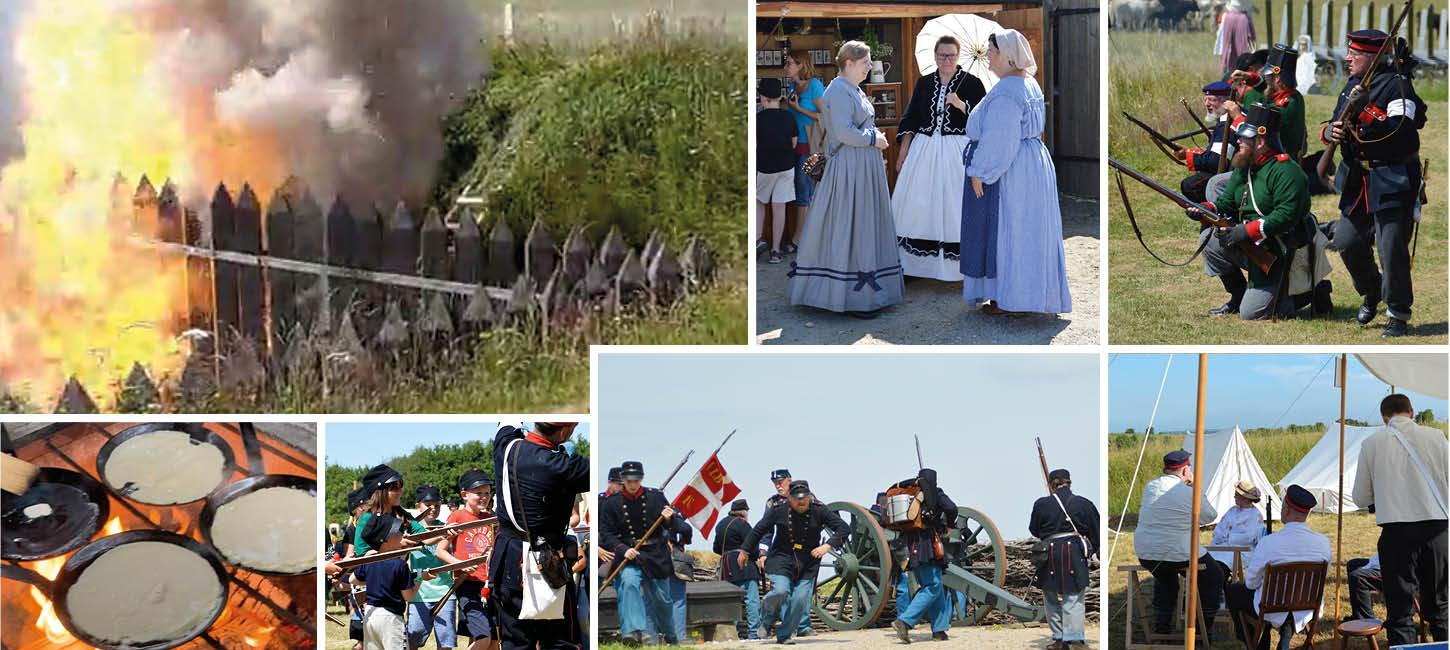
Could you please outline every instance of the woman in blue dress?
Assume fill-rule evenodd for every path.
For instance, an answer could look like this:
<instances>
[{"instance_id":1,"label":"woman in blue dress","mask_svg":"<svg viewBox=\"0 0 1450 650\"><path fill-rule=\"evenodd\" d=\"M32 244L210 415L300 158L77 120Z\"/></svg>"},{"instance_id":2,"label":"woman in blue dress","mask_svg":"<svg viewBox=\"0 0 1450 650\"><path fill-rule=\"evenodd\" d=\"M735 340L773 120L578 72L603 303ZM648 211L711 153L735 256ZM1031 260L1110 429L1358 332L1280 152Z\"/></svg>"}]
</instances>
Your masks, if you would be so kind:
<instances>
[{"instance_id":1,"label":"woman in blue dress","mask_svg":"<svg viewBox=\"0 0 1450 650\"><path fill-rule=\"evenodd\" d=\"M792 114L798 126L796 151L797 157L795 179L795 212L794 227L788 235L789 242L785 246L785 253L794 254L798 250L801 226L813 197L816 183L803 169L804 162L815 152L811 150L810 132L812 127L820 117L819 101L826 91L822 82L814 76L814 67L806 50L790 50L785 59L784 71L786 75L786 107Z\"/></svg>"},{"instance_id":2,"label":"woman in blue dress","mask_svg":"<svg viewBox=\"0 0 1450 650\"><path fill-rule=\"evenodd\" d=\"M989 66L999 79L972 114L965 131L969 143L964 153L967 186L963 194L961 268L965 277L963 295L969 302L980 303L982 312L995 315L1021 315L1027 313L1070 313L1071 299L1066 276L1061 217L1054 166L1041 137L1045 121L1044 94L1032 76L1037 68L1028 42L1019 31L1007 29L989 37Z\"/></svg>"}]
</instances>

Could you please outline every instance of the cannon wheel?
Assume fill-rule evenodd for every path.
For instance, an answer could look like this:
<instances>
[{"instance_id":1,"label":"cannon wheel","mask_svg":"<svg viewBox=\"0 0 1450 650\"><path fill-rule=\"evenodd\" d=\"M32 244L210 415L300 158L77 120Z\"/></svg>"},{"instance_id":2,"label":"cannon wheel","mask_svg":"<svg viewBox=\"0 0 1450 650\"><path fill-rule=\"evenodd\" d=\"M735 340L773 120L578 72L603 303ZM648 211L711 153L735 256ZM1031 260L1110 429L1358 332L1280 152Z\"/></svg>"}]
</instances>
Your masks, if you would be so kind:
<instances>
[{"instance_id":1,"label":"cannon wheel","mask_svg":"<svg viewBox=\"0 0 1450 650\"><path fill-rule=\"evenodd\" d=\"M959 507L958 519L949 543L957 544L948 551L953 554L952 564L998 586L1005 585L1007 564L1003 539L995 524L981 512L971 508ZM992 605L967 600L964 617L953 611L953 626L976 625L993 609ZM961 595L953 592L957 598Z\"/></svg>"},{"instance_id":2,"label":"cannon wheel","mask_svg":"<svg viewBox=\"0 0 1450 650\"><path fill-rule=\"evenodd\" d=\"M826 507L841 517L852 529L840 552L832 550L822 562L812 606L814 613L833 630L852 630L864 628L879 617L885 605L888 592L890 554L886 533L870 510L849 502L833 502Z\"/></svg>"}]
</instances>

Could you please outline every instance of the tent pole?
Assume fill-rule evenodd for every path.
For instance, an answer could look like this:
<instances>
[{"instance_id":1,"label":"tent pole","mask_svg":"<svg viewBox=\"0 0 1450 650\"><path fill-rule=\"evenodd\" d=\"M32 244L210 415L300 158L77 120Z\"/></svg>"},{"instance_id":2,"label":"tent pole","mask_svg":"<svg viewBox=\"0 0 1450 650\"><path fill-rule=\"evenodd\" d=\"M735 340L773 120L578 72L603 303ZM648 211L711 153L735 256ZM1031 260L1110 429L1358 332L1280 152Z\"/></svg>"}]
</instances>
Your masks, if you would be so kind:
<instances>
[{"instance_id":1,"label":"tent pole","mask_svg":"<svg viewBox=\"0 0 1450 650\"><path fill-rule=\"evenodd\" d=\"M1342 525L1344 486L1344 463L1345 429L1347 382L1347 354L1342 353L1339 362L1340 387L1341 391L1339 427L1339 458L1336 526L1335 575L1335 601L1334 621L1341 620L1340 613L1340 599L1341 593L1343 560L1342 555Z\"/></svg>"},{"instance_id":2,"label":"tent pole","mask_svg":"<svg viewBox=\"0 0 1450 650\"><path fill-rule=\"evenodd\" d=\"M1198 361L1198 380L1194 454L1200 457L1193 460L1193 489L1191 507L1190 536L1190 553L1185 618L1185 650L1194 650L1196 643L1197 612L1201 604L1198 600L1199 538L1199 523L1201 503L1202 460L1201 455L1204 439L1207 358L1205 353L1200 353Z\"/></svg>"}]
</instances>

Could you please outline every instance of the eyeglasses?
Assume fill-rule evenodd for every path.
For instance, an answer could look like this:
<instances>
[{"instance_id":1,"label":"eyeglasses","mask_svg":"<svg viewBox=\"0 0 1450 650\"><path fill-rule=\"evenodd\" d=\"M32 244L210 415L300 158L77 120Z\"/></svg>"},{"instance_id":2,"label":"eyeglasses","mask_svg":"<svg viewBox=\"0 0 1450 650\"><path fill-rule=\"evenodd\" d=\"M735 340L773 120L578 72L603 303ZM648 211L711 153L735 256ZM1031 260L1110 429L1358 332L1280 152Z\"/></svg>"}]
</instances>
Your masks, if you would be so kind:
<instances>
[{"instance_id":1,"label":"eyeglasses","mask_svg":"<svg viewBox=\"0 0 1450 650\"><path fill-rule=\"evenodd\" d=\"M935 53L935 59L940 60L945 60L954 59L958 58L958 54L949 54Z\"/></svg>"}]
</instances>

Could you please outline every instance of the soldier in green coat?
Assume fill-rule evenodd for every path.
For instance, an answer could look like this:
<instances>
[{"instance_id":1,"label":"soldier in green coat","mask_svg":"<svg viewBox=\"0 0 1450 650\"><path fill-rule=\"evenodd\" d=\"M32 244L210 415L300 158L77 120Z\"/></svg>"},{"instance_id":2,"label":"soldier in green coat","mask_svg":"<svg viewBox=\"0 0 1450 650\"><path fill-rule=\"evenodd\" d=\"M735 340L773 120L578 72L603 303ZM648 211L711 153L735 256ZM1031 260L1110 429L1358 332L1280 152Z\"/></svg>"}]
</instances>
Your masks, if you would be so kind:
<instances>
[{"instance_id":1,"label":"soldier in green coat","mask_svg":"<svg viewBox=\"0 0 1450 650\"><path fill-rule=\"evenodd\" d=\"M1283 150L1279 140L1280 114L1278 107L1260 103L1248 107L1237 131L1241 146L1232 159L1233 172L1223 190L1214 202L1204 204L1217 212L1238 222L1234 227L1217 229L1204 250L1205 266L1208 275L1219 277L1230 298L1225 304L1210 311L1214 316L1238 313L1243 320L1263 320L1274 316L1291 317L1298 308L1313 301L1318 309L1328 307L1330 287L1327 282L1320 283L1317 290L1300 296L1281 296L1280 286L1286 283L1290 252L1303 247L1314 238L1314 223L1310 213L1310 198L1307 175ZM1278 258L1266 273L1250 262L1240 246L1265 246ZM1198 208L1188 208L1188 216L1196 220L1204 215Z\"/></svg>"},{"instance_id":2,"label":"soldier in green coat","mask_svg":"<svg viewBox=\"0 0 1450 650\"><path fill-rule=\"evenodd\" d=\"M1282 44L1275 44L1269 53L1267 61L1260 72L1266 86L1267 101L1278 108L1280 113L1280 141L1285 152L1296 162L1302 159L1307 149L1305 118L1305 100L1297 90L1295 67L1298 55L1298 50Z\"/></svg>"}]
</instances>

